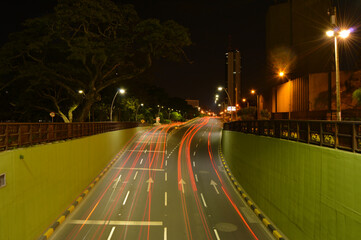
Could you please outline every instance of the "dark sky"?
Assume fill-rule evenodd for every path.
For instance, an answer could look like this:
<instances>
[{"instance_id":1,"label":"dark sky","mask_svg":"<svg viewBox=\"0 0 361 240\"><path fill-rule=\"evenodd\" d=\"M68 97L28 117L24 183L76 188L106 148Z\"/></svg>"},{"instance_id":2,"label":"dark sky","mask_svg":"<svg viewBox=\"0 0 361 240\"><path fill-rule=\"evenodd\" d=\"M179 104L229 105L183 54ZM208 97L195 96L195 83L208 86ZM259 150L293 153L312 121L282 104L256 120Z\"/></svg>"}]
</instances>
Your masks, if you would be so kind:
<instances>
[{"instance_id":1,"label":"dark sky","mask_svg":"<svg viewBox=\"0 0 361 240\"><path fill-rule=\"evenodd\" d=\"M240 50L242 58L242 78L243 92L247 92L252 87L258 87L264 77L265 65L265 21L266 5L263 0L210 0L206 1L200 0L124 0L120 2L133 4L142 18L157 18L163 20L173 19L190 30L193 45L187 49L188 57L195 63L159 63L155 65L153 70L156 75L156 85L165 88L169 95L200 100L201 106L214 107L213 101L217 85L224 85L225 73L224 55L230 44L233 49ZM20 29L21 22L28 18L35 17L51 11L56 2L55 0L10 1L6 0L1 9L1 39L0 44L4 43L9 33Z\"/></svg>"},{"instance_id":2,"label":"dark sky","mask_svg":"<svg viewBox=\"0 0 361 240\"><path fill-rule=\"evenodd\" d=\"M243 92L247 92L251 87L257 87L264 77L265 63L265 24L266 4L261 0L224 0L220 1L154 0L134 1L128 0L127 3L133 3L140 14L146 18L155 17L163 20L172 19L189 28L194 45L188 48L187 52L194 64L165 64L157 65L158 84L166 89L170 95L200 100L201 106L214 107L214 96L217 86L224 85L225 77L225 53L228 49L229 45L234 49L240 50L242 58L242 78Z\"/></svg>"}]
</instances>

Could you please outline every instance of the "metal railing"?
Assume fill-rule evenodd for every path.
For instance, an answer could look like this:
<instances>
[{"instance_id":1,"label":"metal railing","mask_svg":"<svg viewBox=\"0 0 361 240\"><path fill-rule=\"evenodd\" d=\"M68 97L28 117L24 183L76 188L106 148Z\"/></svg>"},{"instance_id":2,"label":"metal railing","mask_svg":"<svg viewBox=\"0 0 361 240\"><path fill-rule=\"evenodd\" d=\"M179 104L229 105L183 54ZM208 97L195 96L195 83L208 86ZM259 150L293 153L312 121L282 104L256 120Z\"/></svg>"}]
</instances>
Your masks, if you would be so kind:
<instances>
[{"instance_id":1,"label":"metal railing","mask_svg":"<svg viewBox=\"0 0 361 240\"><path fill-rule=\"evenodd\" d=\"M253 120L251 121L238 121L226 123L224 125L224 130L236 131L253 134L273 137L312 144L355 152L361 152L361 122L343 121L309 121L287 120Z\"/></svg>"},{"instance_id":2,"label":"metal railing","mask_svg":"<svg viewBox=\"0 0 361 240\"><path fill-rule=\"evenodd\" d=\"M0 151L3 151L19 147L29 146L38 144L51 142L70 139L93 135L106 132L136 127L140 125L139 123L131 122L91 122L89 123L83 122L81 123L0 123Z\"/></svg>"}]
</instances>

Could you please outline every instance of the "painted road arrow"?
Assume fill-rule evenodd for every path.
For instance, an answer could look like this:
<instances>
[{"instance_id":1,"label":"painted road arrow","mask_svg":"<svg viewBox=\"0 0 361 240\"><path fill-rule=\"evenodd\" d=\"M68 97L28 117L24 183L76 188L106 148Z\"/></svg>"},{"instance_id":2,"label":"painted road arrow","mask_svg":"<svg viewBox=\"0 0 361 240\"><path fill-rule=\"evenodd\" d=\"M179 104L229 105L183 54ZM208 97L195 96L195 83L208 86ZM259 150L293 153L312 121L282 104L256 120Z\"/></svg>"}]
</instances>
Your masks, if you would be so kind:
<instances>
[{"instance_id":1,"label":"painted road arrow","mask_svg":"<svg viewBox=\"0 0 361 240\"><path fill-rule=\"evenodd\" d=\"M182 179L181 179L178 184L181 184L182 192L183 194L184 192L184 184L186 184L184 180Z\"/></svg>"},{"instance_id":2,"label":"painted road arrow","mask_svg":"<svg viewBox=\"0 0 361 240\"><path fill-rule=\"evenodd\" d=\"M217 183L215 181L211 180L210 185L212 185L214 188L217 194L219 194L219 192L217 188Z\"/></svg>"},{"instance_id":3,"label":"painted road arrow","mask_svg":"<svg viewBox=\"0 0 361 240\"><path fill-rule=\"evenodd\" d=\"M149 192L150 188L152 183L154 183L153 179L151 177L145 182L149 184L148 185L147 192Z\"/></svg>"}]
</instances>

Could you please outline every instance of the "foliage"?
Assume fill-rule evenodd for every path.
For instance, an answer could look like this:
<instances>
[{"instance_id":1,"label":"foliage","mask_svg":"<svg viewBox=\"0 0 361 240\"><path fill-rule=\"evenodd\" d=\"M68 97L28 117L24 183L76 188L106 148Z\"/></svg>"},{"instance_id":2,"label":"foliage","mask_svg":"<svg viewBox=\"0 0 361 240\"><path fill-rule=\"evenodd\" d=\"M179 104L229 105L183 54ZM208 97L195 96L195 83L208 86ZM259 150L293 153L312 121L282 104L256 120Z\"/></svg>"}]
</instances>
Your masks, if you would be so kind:
<instances>
[{"instance_id":1,"label":"foliage","mask_svg":"<svg viewBox=\"0 0 361 240\"><path fill-rule=\"evenodd\" d=\"M358 105L361 105L361 88L357 89L353 92L352 96L354 100L355 99L356 100Z\"/></svg>"},{"instance_id":2,"label":"foliage","mask_svg":"<svg viewBox=\"0 0 361 240\"><path fill-rule=\"evenodd\" d=\"M171 112L170 117L171 120L174 121L181 121L182 119L182 115L180 113L176 112Z\"/></svg>"},{"instance_id":3,"label":"foliage","mask_svg":"<svg viewBox=\"0 0 361 240\"><path fill-rule=\"evenodd\" d=\"M255 107L250 107L246 108L243 108L237 112L238 116L240 116L242 120L254 120L256 118L256 114L257 108Z\"/></svg>"},{"instance_id":4,"label":"foliage","mask_svg":"<svg viewBox=\"0 0 361 240\"><path fill-rule=\"evenodd\" d=\"M266 109L262 109L260 112L260 120L270 120L271 118L271 113Z\"/></svg>"},{"instance_id":5,"label":"foliage","mask_svg":"<svg viewBox=\"0 0 361 240\"><path fill-rule=\"evenodd\" d=\"M156 19L141 20L131 5L117 5L110 0L99 1L95 0L61 0L57 5L54 13L25 21L24 30L13 34L9 37L10 41L3 46L0 52L0 92L11 85L18 86L24 100L26 95L33 101L16 101L15 105L18 109L22 105L29 107L33 107L46 112L54 111L66 122L85 120L94 104L102 99L102 94L107 88L117 86L120 82L137 77L150 67L154 59L162 58L179 61L185 58L183 48L190 45L191 41L187 29L173 21L167 21L162 23ZM77 93L79 89L83 90L84 94Z\"/></svg>"}]
</instances>

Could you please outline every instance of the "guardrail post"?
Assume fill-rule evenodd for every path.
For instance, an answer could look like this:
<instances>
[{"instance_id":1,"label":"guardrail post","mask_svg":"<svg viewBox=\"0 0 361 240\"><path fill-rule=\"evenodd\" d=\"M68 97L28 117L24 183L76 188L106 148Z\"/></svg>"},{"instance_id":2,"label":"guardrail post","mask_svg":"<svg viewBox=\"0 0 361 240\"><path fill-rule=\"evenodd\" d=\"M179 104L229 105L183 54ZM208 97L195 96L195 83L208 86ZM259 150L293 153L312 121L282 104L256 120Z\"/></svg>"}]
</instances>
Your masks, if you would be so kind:
<instances>
[{"instance_id":1,"label":"guardrail post","mask_svg":"<svg viewBox=\"0 0 361 240\"><path fill-rule=\"evenodd\" d=\"M338 148L339 143L338 136L338 122L335 122L335 148Z\"/></svg>"},{"instance_id":2,"label":"guardrail post","mask_svg":"<svg viewBox=\"0 0 361 240\"><path fill-rule=\"evenodd\" d=\"M19 123L18 128L18 146L21 146L22 140L22 135L21 137L22 131L21 130L21 126Z\"/></svg>"},{"instance_id":3,"label":"guardrail post","mask_svg":"<svg viewBox=\"0 0 361 240\"><path fill-rule=\"evenodd\" d=\"M310 122L307 122L307 143L310 143Z\"/></svg>"},{"instance_id":4,"label":"guardrail post","mask_svg":"<svg viewBox=\"0 0 361 240\"><path fill-rule=\"evenodd\" d=\"M352 151L355 152L357 148L356 133L356 127L355 123L352 123Z\"/></svg>"},{"instance_id":5,"label":"guardrail post","mask_svg":"<svg viewBox=\"0 0 361 240\"><path fill-rule=\"evenodd\" d=\"M296 122L297 130L296 132L297 136L297 140L298 142L300 138L299 129L299 122Z\"/></svg>"},{"instance_id":6,"label":"guardrail post","mask_svg":"<svg viewBox=\"0 0 361 240\"><path fill-rule=\"evenodd\" d=\"M320 122L320 146L323 146L323 124L324 123Z\"/></svg>"}]
</instances>

